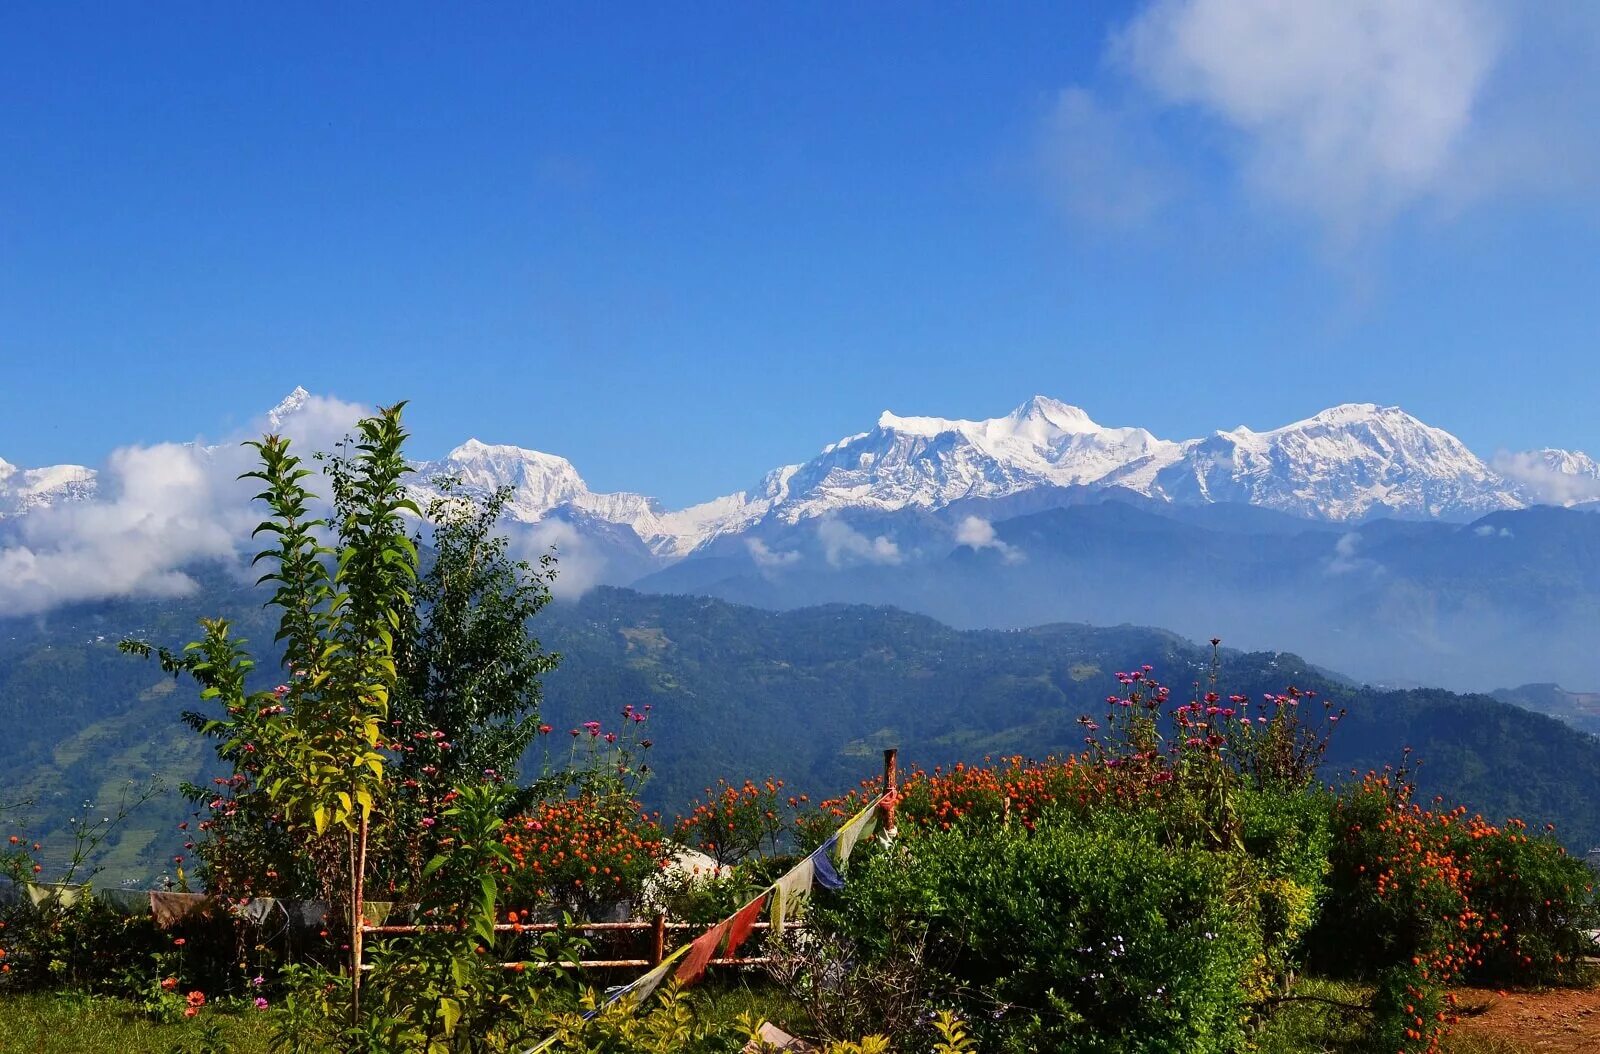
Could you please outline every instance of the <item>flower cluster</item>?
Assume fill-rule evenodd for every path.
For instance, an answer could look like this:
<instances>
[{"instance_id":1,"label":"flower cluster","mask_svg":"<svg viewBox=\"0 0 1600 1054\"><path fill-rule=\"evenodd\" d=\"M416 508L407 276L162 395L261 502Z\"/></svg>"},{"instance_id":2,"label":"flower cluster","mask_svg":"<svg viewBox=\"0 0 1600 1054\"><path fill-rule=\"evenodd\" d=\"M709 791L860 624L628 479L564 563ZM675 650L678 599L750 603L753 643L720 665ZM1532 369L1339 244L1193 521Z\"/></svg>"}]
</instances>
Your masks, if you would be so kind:
<instances>
[{"instance_id":1,"label":"flower cluster","mask_svg":"<svg viewBox=\"0 0 1600 1054\"><path fill-rule=\"evenodd\" d=\"M779 798L784 782L769 777L759 784L748 779L739 787L719 779L715 788L706 787L703 797L692 800L689 814L678 818L674 831L677 842L698 848L712 857L719 868L739 863L745 859L775 852L786 827Z\"/></svg>"},{"instance_id":2,"label":"flower cluster","mask_svg":"<svg viewBox=\"0 0 1600 1054\"><path fill-rule=\"evenodd\" d=\"M1379 966L1375 1002L1378 1027L1386 1044L1401 1052L1434 1051L1455 1020L1453 1000L1444 990L1484 962L1485 949L1503 939L1505 929L1498 919L1479 911L1474 898L1474 876L1468 861L1455 850L1457 829L1469 840L1493 830L1479 818L1466 819L1466 809L1436 812L1413 802L1414 787L1404 769L1367 773L1334 807L1336 839L1331 857L1333 902L1326 908L1343 916L1347 951Z\"/></svg>"},{"instance_id":3,"label":"flower cluster","mask_svg":"<svg viewBox=\"0 0 1600 1054\"><path fill-rule=\"evenodd\" d=\"M645 879L663 868L667 855L658 823L641 811L636 801L585 796L543 803L524 815L508 820L500 838L510 860L500 870L507 901L517 908L567 909L585 915L603 904L638 896Z\"/></svg>"}]
</instances>

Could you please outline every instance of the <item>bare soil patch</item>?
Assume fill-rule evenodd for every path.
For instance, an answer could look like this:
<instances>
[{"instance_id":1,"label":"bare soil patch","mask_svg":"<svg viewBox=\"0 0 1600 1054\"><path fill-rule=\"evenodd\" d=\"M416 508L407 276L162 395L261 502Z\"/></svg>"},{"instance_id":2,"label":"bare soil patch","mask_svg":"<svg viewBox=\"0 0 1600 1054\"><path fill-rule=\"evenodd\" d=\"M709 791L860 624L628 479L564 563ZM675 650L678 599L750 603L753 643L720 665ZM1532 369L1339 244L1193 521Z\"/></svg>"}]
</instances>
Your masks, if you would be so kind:
<instances>
[{"instance_id":1,"label":"bare soil patch","mask_svg":"<svg viewBox=\"0 0 1600 1054\"><path fill-rule=\"evenodd\" d=\"M1600 1054L1600 988L1590 989L1556 989L1543 992L1524 992L1466 989L1458 991L1461 1019L1455 1030L1461 1034L1508 1042L1520 1051L1559 1054Z\"/></svg>"}]
</instances>

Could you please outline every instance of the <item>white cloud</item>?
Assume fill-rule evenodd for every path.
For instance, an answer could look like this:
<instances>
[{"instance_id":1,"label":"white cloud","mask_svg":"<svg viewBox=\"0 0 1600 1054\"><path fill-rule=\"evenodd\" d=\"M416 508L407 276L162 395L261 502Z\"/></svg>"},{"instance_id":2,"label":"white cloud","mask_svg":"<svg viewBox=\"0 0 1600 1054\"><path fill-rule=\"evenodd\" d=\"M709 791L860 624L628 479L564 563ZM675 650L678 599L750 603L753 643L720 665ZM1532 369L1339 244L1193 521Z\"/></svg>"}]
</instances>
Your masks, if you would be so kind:
<instances>
[{"instance_id":1,"label":"white cloud","mask_svg":"<svg viewBox=\"0 0 1600 1054\"><path fill-rule=\"evenodd\" d=\"M790 550L774 551L760 538L748 538L745 543L746 547L755 563L764 570L779 568L797 563L801 558L801 554L797 551Z\"/></svg>"},{"instance_id":2,"label":"white cloud","mask_svg":"<svg viewBox=\"0 0 1600 1054\"><path fill-rule=\"evenodd\" d=\"M250 533L261 520L261 510L250 503L258 481L239 481L238 475L254 466L254 453L239 443L260 433L254 429L214 446L170 443L122 448L112 453L99 474L94 498L35 509L6 523L6 537L0 541L0 614L35 614L69 603L125 596L184 596L196 587L183 569L208 560L235 563L239 554L252 548ZM282 426L304 454L333 445L365 411L358 405L312 396ZM265 416L254 424L264 430Z\"/></svg>"},{"instance_id":3,"label":"white cloud","mask_svg":"<svg viewBox=\"0 0 1600 1054\"><path fill-rule=\"evenodd\" d=\"M1382 571L1382 566L1377 561L1357 555L1363 539L1361 535L1355 532L1350 532L1340 536L1335 544L1334 553L1327 566L1327 573L1335 575L1345 574L1357 571Z\"/></svg>"},{"instance_id":4,"label":"white cloud","mask_svg":"<svg viewBox=\"0 0 1600 1054\"><path fill-rule=\"evenodd\" d=\"M1113 55L1157 100L1170 105L1192 105L1232 129L1248 182L1273 197L1314 213L1340 239L1350 239L1443 187L1470 131L1476 109L1504 45L1503 27L1485 4L1463 0L1155 0L1114 39Z\"/></svg>"},{"instance_id":5,"label":"white cloud","mask_svg":"<svg viewBox=\"0 0 1600 1054\"><path fill-rule=\"evenodd\" d=\"M977 549L993 548L1001 554L1008 563L1018 562L1024 558L1023 552L998 538L991 521L975 516L967 516L958 524L956 532L956 542Z\"/></svg>"},{"instance_id":6,"label":"white cloud","mask_svg":"<svg viewBox=\"0 0 1600 1054\"><path fill-rule=\"evenodd\" d=\"M1483 524L1474 528L1474 534L1479 537L1500 537L1509 538L1514 536L1514 532L1505 527L1495 528L1493 525Z\"/></svg>"},{"instance_id":7,"label":"white cloud","mask_svg":"<svg viewBox=\"0 0 1600 1054\"><path fill-rule=\"evenodd\" d=\"M550 585L552 594L561 598L574 598L582 595L603 581L609 564L606 555L574 526L563 520L550 518L512 533L511 551L519 558L534 563L553 549L557 558L555 566L556 575Z\"/></svg>"},{"instance_id":8,"label":"white cloud","mask_svg":"<svg viewBox=\"0 0 1600 1054\"><path fill-rule=\"evenodd\" d=\"M837 568L852 563L868 563L894 565L902 562L902 556L896 543L882 534L870 539L842 521L830 517L820 520L817 530L829 564Z\"/></svg>"}]
</instances>

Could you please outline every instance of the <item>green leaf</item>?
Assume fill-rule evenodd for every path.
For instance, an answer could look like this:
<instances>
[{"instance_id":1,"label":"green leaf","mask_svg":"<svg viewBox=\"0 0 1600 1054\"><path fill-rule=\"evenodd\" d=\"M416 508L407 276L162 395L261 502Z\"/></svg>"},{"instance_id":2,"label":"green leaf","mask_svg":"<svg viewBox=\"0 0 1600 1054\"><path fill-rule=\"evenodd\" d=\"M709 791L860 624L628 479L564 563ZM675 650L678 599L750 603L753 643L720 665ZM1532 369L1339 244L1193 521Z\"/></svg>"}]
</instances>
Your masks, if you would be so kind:
<instances>
[{"instance_id":1,"label":"green leaf","mask_svg":"<svg viewBox=\"0 0 1600 1054\"><path fill-rule=\"evenodd\" d=\"M448 1035L453 1033L462 1015L462 1005L457 999L445 997L439 1001L439 1015L443 1024L444 1031Z\"/></svg>"}]
</instances>

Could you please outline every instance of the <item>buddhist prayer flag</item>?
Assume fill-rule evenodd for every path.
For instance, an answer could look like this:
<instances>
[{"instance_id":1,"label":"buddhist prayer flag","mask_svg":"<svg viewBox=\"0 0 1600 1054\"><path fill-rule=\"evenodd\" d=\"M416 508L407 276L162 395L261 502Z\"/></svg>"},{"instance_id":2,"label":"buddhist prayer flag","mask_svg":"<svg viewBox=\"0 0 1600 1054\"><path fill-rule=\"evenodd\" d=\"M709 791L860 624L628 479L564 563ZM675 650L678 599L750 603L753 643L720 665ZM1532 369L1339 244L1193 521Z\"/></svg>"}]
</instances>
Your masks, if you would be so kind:
<instances>
[{"instance_id":1,"label":"buddhist prayer flag","mask_svg":"<svg viewBox=\"0 0 1600 1054\"><path fill-rule=\"evenodd\" d=\"M760 915L768 895L764 893L741 908L728 922L728 930L726 954L730 959L735 956L738 949L748 937Z\"/></svg>"},{"instance_id":2,"label":"buddhist prayer flag","mask_svg":"<svg viewBox=\"0 0 1600 1054\"><path fill-rule=\"evenodd\" d=\"M150 891L149 896L152 913L159 928L170 929L189 916L197 914L209 915L215 903L209 895L190 893Z\"/></svg>"},{"instance_id":3,"label":"buddhist prayer flag","mask_svg":"<svg viewBox=\"0 0 1600 1054\"><path fill-rule=\"evenodd\" d=\"M691 944L689 952L675 974L675 979L683 984L691 984L700 978L719 947L729 927L731 920L725 920L704 933Z\"/></svg>"},{"instance_id":4,"label":"buddhist prayer flag","mask_svg":"<svg viewBox=\"0 0 1600 1054\"><path fill-rule=\"evenodd\" d=\"M830 838L812 854L813 874L815 884L830 891L840 891L845 883L836 870L830 858L830 854L834 847L837 838Z\"/></svg>"},{"instance_id":5,"label":"buddhist prayer flag","mask_svg":"<svg viewBox=\"0 0 1600 1054\"><path fill-rule=\"evenodd\" d=\"M846 864L854 847L862 837L871 837L877 826L878 810L883 798L882 795L846 823L835 836L837 848L835 858L841 867Z\"/></svg>"},{"instance_id":6,"label":"buddhist prayer flag","mask_svg":"<svg viewBox=\"0 0 1600 1054\"><path fill-rule=\"evenodd\" d=\"M679 959L688 954L693 945L685 945L665 957L661 963L649 972L607 998L602 1005L609 1005L617 1002L626 997L632 997L638 1005L645 1002L665 978Z\"/></svg>"},{"instance_id":7,"label":"buddhist prayer flag","mask_svg":"<svg viewBox=\"0 0 1600 1054\"><path fill-rule=\"evenodd\" d=\"M807 857L774 883L771 898L771 923L774 930L782 931L787 916L795 914L812 887L815 871L814 857Z\"/></svg>"}]
</instances>

